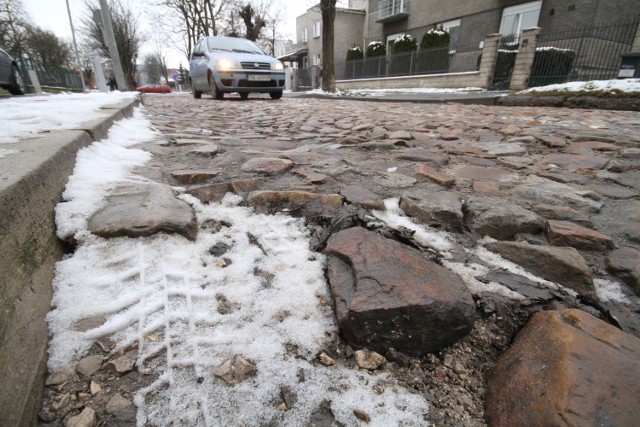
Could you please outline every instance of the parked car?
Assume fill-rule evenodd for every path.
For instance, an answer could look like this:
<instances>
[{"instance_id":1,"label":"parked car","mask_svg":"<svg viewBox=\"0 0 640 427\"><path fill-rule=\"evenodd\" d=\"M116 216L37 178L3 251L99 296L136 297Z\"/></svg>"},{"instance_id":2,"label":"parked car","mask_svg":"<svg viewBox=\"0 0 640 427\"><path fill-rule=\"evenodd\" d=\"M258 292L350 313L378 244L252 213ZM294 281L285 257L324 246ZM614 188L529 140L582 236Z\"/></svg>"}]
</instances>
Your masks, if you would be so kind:
<instances>
[{"instance_id":1,"label":"parked car","mask_svg":"<svg viewBox=\"0 0 640 427\"><path fill-rule=\"evenodd\" d=\"M283 63L271 56L266 55L259 46L249 40L230 37L204 37L196 44L190 59L190 76L192 91L194 98L201 98L202 93L206 92L211 93L215 99L222 100L225 93L237 92L245 100L251 92L269 93L272 99L281 99L285 84L285 76Z\"/></svg>"},{"instance_id":2,"label":"parked car","mask_svg":"<svg viewBox=\"0 0 640 427\"><path fill-rule=\"evenodd\" d=\"M159 84L149 84L136 88L137 92L138 91L146 93L170 93L171 91L170 87L165 85Z\"/></svg>"},{"instance_id":3,"label":"parked car","mask_svg":"<svg viewBox=\"0 0 640 427\"><path fill-rule=\"evenodd\" d=\"M17 63L8 53L1 49L0 50L0 87L8 91L13 95L24 95L25 91L25 87Z\"/></svg>"}]
</instances>

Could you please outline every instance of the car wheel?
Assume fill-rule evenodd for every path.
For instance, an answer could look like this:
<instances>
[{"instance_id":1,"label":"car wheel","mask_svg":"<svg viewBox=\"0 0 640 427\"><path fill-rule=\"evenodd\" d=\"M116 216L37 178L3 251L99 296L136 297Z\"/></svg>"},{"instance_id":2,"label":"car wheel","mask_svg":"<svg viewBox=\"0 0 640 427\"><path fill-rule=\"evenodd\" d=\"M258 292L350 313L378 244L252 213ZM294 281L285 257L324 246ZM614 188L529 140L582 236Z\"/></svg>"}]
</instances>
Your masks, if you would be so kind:
<instances>
[{"instance_id":1,"label":"car wheel","mask_svg":"<svg viewBox=\"0 0 640 427\"><path fill-rule=\"evenodd\" d=\"M12 67L12 71L11 84L8 90L13 95L25 95L25 87L21 76L18 68L14 64Z\"/></svg>"},{"instance_id":2,"label":"car wheel","mask_svg":"<svg viewBox=\"0 0 640 427\"><path fill-rule=\"evenodd\" d=\"M223 100L224 96L224 92L220 91L215 82L212 83L210 78L209 80L209 84L210 90L212 95L215 100Z\"/></svg>"},{"instance_id":3,"label":"car wheel","mask_svg":"<svg viewBox=\"0 0 640 427\"><path fill-rule=\"evenodd\" d=\"M194 86L193 82L191 82L192 92L194 98L196 99L200 99L202 95L202 92L196 90Z\"/></svg>"},{"instance_id":4,"label":"car wheel","mask_svg":"<svg viewBox=\"0 0 640 427\"><path fill-rule=\"evenodd\" d=\"M271 98L271 99L278 100L276 99L281 99L283 95L283 91L279 91L275 92L270 92L269 94Z\"/></svg>"},{"instance_id":5,"label":"car wheel","mask_svg":"<svg viewBox=\"0 0 640 427\"><path fill-rule=\"evenodd\" d=\"M249 93L246 93L243 92L239 93L241 99L244 100L248 99L249 95Z\"/></svg>"}]
</instances>

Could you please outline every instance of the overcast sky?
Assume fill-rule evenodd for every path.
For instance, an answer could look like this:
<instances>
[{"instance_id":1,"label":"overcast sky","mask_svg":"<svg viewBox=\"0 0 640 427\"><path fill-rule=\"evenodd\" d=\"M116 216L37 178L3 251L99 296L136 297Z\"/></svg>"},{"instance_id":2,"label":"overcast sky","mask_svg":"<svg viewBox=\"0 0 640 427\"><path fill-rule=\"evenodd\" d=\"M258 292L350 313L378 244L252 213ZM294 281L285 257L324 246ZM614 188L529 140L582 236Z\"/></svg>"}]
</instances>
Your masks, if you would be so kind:
<instances>
[{"instance_id":1,"label":"overcast sky","mask_svg":"<svg viewBox=\"0 0 640 427\"><path fill-rule=\"evenodd\" d=\"M44 29L51 31L63 39L71 41L71 33L68 16L66 0L22 0L25 9L34 24ZM281 28L281 32L291 39L295 38L295 18L303 13L311 6L320 0L275 0L283 4L286 15L284 19L285 23ZM149 13L150 4L156 2L152 0L126 0L126 4L140 17L141 30L146 34L154 34L150 24L145 18ZM68 0L77 37L79 36L77 31L80 24L80 17L84 14L86 0ZM184 67L188 65L187 59L176 49L168 53L167 59L169 67L177 67L181 62ZM147 43L141 47L141 56L153 50L153 46Z\"/></svg>"}]
</instances>

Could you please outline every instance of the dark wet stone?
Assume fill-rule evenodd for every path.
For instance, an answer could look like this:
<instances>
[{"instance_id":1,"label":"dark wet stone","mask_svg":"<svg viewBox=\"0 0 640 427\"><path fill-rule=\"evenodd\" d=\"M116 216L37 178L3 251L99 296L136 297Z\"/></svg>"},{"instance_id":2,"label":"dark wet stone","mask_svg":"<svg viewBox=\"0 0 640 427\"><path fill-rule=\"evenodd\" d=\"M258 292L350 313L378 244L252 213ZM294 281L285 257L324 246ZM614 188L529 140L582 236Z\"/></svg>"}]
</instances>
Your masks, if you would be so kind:
<instances>
[{"instance_id":1,"label":"dark wet stone","mask_svg":"<svg viewBox=\"0 0 640 427\"><path fill-rule=\"evenodd\" d=\"M483 235L487 235L500 240L506 240L511 238L520 233L528 233L535 234L542 231L544 226L544 220L539 216L533 212L509 202L477 196L473 196L466 201L463 207L464 217L465 224L475 231Z\"/></svg>"},{"instance_id":2,"label":"dark wet stone","mask_svg":"<svg viewBox=\"0 0 640 427\"><path fill-rule=\"evenodd\" d=\"M360 227L356 227L334 234L329 240L326 250L331 290L335 303L338 322L347 342L357 347L365 347L383 354L391 347L407 354L416 356L438 351L462 338L471 330L475 316L475 305L469 292L456 274L428 260L418 251Z\"/></svg>"}]
</instances>

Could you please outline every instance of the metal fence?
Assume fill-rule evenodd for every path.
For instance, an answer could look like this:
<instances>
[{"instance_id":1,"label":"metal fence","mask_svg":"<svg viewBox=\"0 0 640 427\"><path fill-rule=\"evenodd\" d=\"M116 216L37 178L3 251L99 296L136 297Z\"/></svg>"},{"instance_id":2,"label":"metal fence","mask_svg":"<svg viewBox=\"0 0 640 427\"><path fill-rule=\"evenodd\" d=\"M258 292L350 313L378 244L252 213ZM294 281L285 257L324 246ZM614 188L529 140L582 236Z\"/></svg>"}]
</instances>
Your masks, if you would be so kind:
<instances>
[{"instance_id":1,"label":"metal fence","mask_svg":"<svg viewBox=\"0 0 640 427\"><path fill-rule=\"evenodd\" d=\"M621 63L621 54L631 50L638 26L638 18L629 21L620 22L559 32L542 32L539 37L530 80L530 86L536 86L573 81L602 80L617 78Z\"/></svg>"},{"instance_id":2,"label":"metal fence","mask_svg":"<svg viewBox=\"0 0 640 427\"><path fill-rule=\"evenodd\" d=\"M16 56L13 56L18 63L21 75L27 92L34 92L34 83L29 75L28 70L33 70L36 74L41 87L50 89L61 90L82 91L81 77L79 72L61 68L53 67L46 67L32 60Z\"/></svg>"},{"instance_id":3,"label":"metal fence","mask_svg":"<svg viewBox=\"0 0 640 427\"><path fill-rule=\"evenodd\" d=\"M347 61L336 63L336 80L347 80L367 78L375 78L418 75L452 73L477 71L479 67L481 51L479 41L458 46L429 49L420 49L410 52Z\"/></svg>"}]
</instances>

